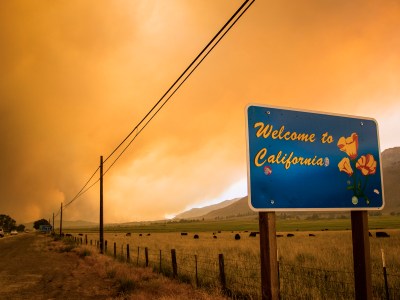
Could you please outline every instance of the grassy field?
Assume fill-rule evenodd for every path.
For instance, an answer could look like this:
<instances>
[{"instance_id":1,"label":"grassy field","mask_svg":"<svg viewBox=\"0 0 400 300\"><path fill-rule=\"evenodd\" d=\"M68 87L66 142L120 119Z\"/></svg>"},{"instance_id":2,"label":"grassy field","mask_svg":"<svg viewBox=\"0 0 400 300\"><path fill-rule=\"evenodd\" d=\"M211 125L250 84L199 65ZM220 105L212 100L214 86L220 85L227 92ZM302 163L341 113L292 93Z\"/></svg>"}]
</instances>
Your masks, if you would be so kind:
<instances>
[{"instance_id":1,"label":"grassy field","mask_svg":"<svg viewBox=\"0 0 400 300\"><path fill-rule=\"evenodd\" d=\"M145 224L120 225L105 225L105 232L121 232L144 233L167 232L196 232L235 231L258 231L258 216L229 220L206 221L186 222L174 222L170 221ZM351 222L350 218L340 219L331 219L327 218L315 219L277 219L276 223L277 227L277 231L318 231L326 229L333 230L351 230ZM382 215L384 216L369 216L369 229L400 229L400 216ZM75 228L71 229L65 228L65 230L76 232L82 231L89 232L98 231L98 227Z\"/></svg>"},{"instance_id":2,"label":"grassy field","mask_svg":"<svg viewBox=\"0 0 400 300\"><path fill-rule=\"evenodd\" d=\"M113 246L116 242L117 254L122 258L127 256L126 249L129 244L131 262L140 265L145 265L145 251L148 252L149 265L158 270L171 275L171 249L176 249L178 265L178 274L182 280L205 286L219 286L219 274L218 255L222 253L224 257L227 287L238 294L257 299L260 294L259 237L249 237L249 231L258 231L258 221L253 219L218 222L174 223L161 223L143 226L107 228L105 235L108 245L108 253L113 255ZM351 231L350 219L321 219L317 220L277 220L278 234L283 235L277 239L282 299L350 299L354 297L353 292L354 288ZM374 235L370 239L374 298L384 298L384 281L382 273L381 249L384 250L389 278L389 286L392 298L400 298L400 263L397 258L400 251L400 226L399 217L387 216L369 217L370 232ZM99 238L98 233L80 231L94 244ZM385 230L391 236L388 238L375 238L375 232ZM235 241L234 237L238 233L242 237ZM182 236L180 232L188 232L188 236ZM294 237L287 237L287 233L293 233ZM200 239L194 239L194 234L198 234ZM126 232L131 232L131 236L126 236Z\"/></svg>"}]
</instances>

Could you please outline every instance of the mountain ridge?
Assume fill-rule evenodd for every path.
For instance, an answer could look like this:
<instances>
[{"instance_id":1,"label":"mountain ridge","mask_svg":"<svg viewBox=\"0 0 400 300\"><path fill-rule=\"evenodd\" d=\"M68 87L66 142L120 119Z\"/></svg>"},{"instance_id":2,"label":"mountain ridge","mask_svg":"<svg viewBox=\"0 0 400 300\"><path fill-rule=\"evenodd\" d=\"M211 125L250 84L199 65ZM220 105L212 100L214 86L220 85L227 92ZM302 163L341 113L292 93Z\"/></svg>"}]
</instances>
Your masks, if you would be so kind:
<instances>
[{"instance_id":1,"label":"mountain ridge","mask_svg":"<svg viewBox=\"0 0 400 300\"><path fill-rule=\"evenodd\" d=\"M237 201L241 199L242 198L234 198L234 199L222 201L222 202L215 204L199 208L193 208L180 214L176 215L174 219L186 219L197 218L207 214L215 210L222 209L233 204Z\"/></svg>"},{"instance_id":2,"label":"mountain ridge","mask_svg":"<svg viewBox=\"0 0 400 300\"><path fill-rule=\"evenodd\" d=\"M400 185L398 185L398 180L400 177L400 147L395 147L393 148L388 148L381 153L382 163L382 168L384 188L385 205L382 211L384 213L400 213ZM189 219L222 219L239 217L258 214L251 210L248 205L248 196L245 196L227 206L211 210L205 214L194 217L186 218ZM299 213L290 212L291 214L306 215L310 213L305 212L297 212ZM336 212L330 212L325 214L331 214ZM337 212L341 214L346 212ZM185 215L183 213L179 215Z\"/></svg>"}]
</instances>

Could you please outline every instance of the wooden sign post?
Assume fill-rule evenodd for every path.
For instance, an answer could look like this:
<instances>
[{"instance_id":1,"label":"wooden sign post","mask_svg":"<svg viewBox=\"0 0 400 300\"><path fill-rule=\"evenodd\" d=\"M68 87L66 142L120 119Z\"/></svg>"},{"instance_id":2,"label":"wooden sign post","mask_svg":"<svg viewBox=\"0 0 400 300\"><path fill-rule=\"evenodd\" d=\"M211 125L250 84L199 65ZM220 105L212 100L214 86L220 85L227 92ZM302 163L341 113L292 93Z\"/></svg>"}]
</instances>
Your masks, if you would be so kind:
<instances>
[{"instance_id":1,"label":"wooden sign post","mask_svg":"<svg viewBox=\"0 0 400 300\"><path fill-rule=\"evenodd\" d=\"M262 300L270 299L275 300L279 299L279 285L277 255L276 229L275 220L275 212L259 212L260 247L261 273L261 282Z\"/></svg>"},{"instance_id":2,"label":"wooden sign post","mask_svg":"<svg viewBox=\"0 0 400 300\"><path fill-rule=\"evenodd\" d=\"M371 270L370 251L368 227L368 215L367 211L352 211L351 214L352 234L353 252L354 271L355 287L355 300L367 300L372 299L372 285Z\"/></svg>"}]
</instances>

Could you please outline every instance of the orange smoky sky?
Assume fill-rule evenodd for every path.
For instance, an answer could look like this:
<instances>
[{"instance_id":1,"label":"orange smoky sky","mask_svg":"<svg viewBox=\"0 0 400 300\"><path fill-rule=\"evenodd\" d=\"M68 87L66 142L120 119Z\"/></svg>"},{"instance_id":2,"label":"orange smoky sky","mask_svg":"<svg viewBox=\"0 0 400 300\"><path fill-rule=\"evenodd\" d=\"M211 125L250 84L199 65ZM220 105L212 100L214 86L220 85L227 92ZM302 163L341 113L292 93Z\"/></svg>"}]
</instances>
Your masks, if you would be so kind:
<instances>
[{"instance_id":1,"label":"orange smoky sky","mask_svg":"<svg viewBox=\"0 0 400 300\"><path fill-rule=\"evenodd\" d=\"M246 195L246 141L244 108L249 103L255 103L376 118L379 125L381 150L400 145L399 125L400 93L400 3L396 1L256 1L133 143L104 177L104 222L117 222L161 219L189 208L217 201ZM143 117L243 2L222 0L63 1L38 0L34 1L0 1L0 114L1 150L0 213L8 214L20 223L43 218L48 219L77 194L99 165L100 155L107 157ZM98 183L64 209L64 219L97 221L99 212L99 187Z\"/></svg>"}]
</instances>

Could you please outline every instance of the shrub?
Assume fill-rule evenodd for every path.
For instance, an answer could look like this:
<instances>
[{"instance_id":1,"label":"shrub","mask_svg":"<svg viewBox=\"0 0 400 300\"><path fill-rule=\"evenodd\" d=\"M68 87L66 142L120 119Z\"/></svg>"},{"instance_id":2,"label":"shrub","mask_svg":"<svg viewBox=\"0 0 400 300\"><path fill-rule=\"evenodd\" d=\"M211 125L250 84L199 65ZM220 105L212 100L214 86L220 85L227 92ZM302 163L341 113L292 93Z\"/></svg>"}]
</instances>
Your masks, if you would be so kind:
<instances>
[{"instance_id":1,"label":"shrub","mask_svg":"<svg viewBox=\"0 0 400 300\"><path fill-rule=\"evenodd\" d=\"M297 254L295 259L298 263L303 264L307 261L315 261L315 257L312 254L308 253L301 253Z\"/></svg>"},{"instance_id":2,"label":"shrub","mask_svg":"<svg viewBox=\"0 0 400 300\"><path fill-rule=\"evenodd\" d=\"M117 273L116 269L114 268L110 269L109 268L106 272L106 276L111 279L115 278Z\"/></svg>"},{"instance_id":3,"label":"shrub","mask_svg":"<svg viewBox=\"0 0 400 300\"><path fill-rule=\"evenodd\" d=\"M84 249L80 249L82 250L78 252L80 253L78 253L81 258L83 258L87 256L90 256L92 254L90 250L86 248L82 248Z\"/></svg>"},{"instance_id":4,"label":"shrub","mask_svg":"<svg viewBox=\"0 0 400 300\"><path fill-rule=\"evenodd\" d=\"M62 241L63 243L58 247L58 251L62 253L63 252L69 252L76 248L76 245L73 240L67 239L63 239Z\"/></svg>"},{"instance_id":5,"label":"shrub","mask_svg":"<svg viewBox=\"0 0 400 300\"><path fill-rule=\"evenodd\" d=\"M131 293L136 287L135 283L132 279L124 277L122 277L117 280L118 284L118 293L121 295L123 295Z\"/></svg>"}]
</instances>

